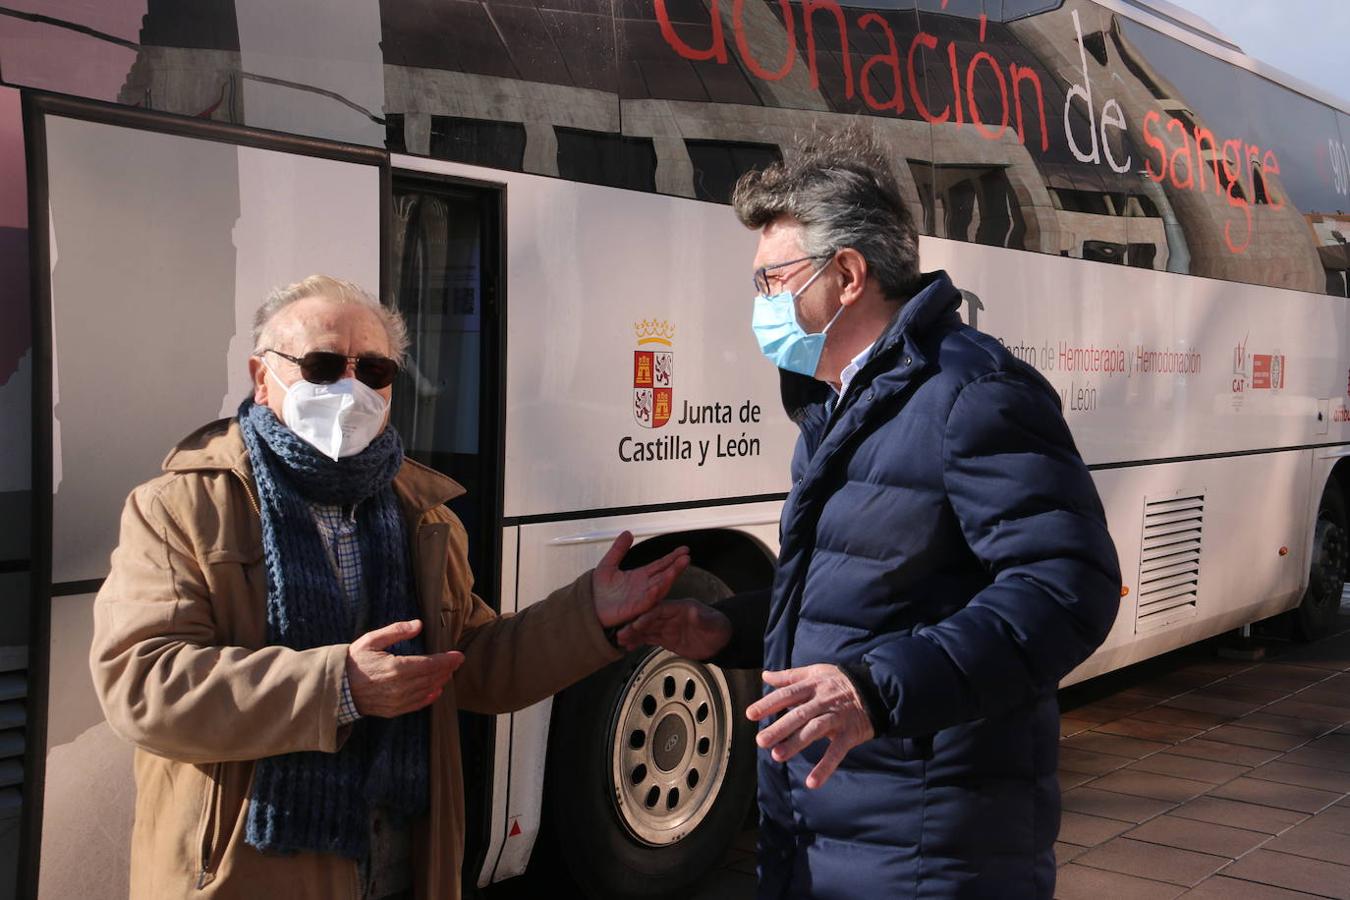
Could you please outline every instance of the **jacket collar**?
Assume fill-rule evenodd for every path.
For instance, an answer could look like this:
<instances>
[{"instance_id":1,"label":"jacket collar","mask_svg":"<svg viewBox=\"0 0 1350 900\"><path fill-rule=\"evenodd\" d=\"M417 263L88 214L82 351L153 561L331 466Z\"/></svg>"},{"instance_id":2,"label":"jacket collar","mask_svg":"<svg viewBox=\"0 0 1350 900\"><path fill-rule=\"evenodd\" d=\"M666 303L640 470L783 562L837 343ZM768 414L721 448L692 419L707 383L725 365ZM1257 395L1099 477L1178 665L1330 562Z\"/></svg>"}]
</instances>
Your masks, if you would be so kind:
<instances>
[{"instance_id":1,"label":"jacket collar","mask_svg":"<svg viewBox=\"0 0 1350 900\"><path fill-rule=\"evenodd\" d=\"M962 296L945 271L940 270L932 273L925 273L920 276L920 289L904 304L877 341L869 360L885 355L908 339L912 345L935 326L946 324L957 315Z\"/></svg>"},{"instance_id":2,"label":"jacket collar","mask_svg":"<svg viewBox=\"0 0 1350 900\"><path fill-rule=\"evenodd\" d=\"M899 366L897 374L906 377L926 365L926 358L919 350L918 343L925 334L936 326L959 323L958 309L963 297L944 270L920 275L919 291L905 302L875 342L870 353L853 381L860 384L877 376L878 360L894 357L901 346L909 346L908 360ZM784 408L791 419L805 430L821 426L826 421L825 402L833 393L828 385L811 377L780 370L780 387Z\"/></svg>"},{"instance_id":3,"label":"jacket collar","mask_svg":"<svg viewBox=\"0 0 1350 900\"><path fill-rule=\"evenodd\" d=\"M215 471L231 471L242 477L251 488L253 478L247 451L236 418L214 421L192 433L169 452L162 465L164 472ZM395 490L406 507L416 518L431 509L465 493L465 489L451 479L414 461L406 460L394 479Z\"/></svg>"}]
</instances>

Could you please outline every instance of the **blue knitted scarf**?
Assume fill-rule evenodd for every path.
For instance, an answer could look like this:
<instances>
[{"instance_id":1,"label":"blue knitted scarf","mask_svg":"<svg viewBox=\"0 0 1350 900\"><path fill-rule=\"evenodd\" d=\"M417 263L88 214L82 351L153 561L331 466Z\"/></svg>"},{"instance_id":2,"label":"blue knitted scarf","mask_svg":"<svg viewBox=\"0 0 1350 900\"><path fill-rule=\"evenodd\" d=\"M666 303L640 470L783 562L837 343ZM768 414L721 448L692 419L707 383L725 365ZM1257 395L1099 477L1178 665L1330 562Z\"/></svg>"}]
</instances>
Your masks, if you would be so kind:
<instances>
[{"instance_id":1,"label":"blue knitted scarf","mask_svg":"<svg viewBox=\"0 0 1350 900\"><path fill-rule=\"evenodd\" d=\"M334 462L282 424L270 409L249 400L240 405L238 419L259 493L268 590L266 614L269 644L301 650L351 642L357 628L308 503L356 505L357 526L370 630L421 616L409 582L410 563L405 528L391 482L404 461L397 431L389 427L363 452ZM246 842L264 852L314 851L361 859L367 855L372 807L379 806L397 820L422 812L428 804L429 714L424 710L392 719L362 718L337 753L300 752L265 758L256 762L247 820ZM424 653L420 637L390 647L392 654Z\"/></svg>"}]
</instances>

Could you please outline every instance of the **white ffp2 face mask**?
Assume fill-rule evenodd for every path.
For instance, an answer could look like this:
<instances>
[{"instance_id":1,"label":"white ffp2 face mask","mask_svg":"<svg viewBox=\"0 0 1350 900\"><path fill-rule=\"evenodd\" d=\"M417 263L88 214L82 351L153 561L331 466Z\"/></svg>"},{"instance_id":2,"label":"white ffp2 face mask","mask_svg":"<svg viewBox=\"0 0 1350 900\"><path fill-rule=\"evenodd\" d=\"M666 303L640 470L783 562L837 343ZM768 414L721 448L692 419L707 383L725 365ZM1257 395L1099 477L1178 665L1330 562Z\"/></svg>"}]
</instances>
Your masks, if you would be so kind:
<instances>
[{"instance_id":1,"label":"white ffp2 face mask","mask_svg":"<svg viewBox=\"0 0 1350 900\"><path fill-rule=\"evenodd\" d=\"M301 438L334 460L354 455L365 449L382 431L390 403L375 390L353 378L345 378L331 384L315 384L301 379L288 386L264 363L268 371L285 392L283 415L285 425Z\"/></svg>"}]
</instances>

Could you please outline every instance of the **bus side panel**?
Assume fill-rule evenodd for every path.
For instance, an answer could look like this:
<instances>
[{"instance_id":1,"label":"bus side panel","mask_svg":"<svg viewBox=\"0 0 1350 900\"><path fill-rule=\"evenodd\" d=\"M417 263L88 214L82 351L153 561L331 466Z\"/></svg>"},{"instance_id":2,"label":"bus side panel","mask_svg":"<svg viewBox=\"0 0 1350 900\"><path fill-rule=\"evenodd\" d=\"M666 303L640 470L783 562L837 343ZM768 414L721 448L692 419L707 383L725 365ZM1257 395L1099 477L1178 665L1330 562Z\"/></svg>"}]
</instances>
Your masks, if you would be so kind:
<instances>
[{"instance_id":1,"label":"bus side panel","mask_svg":"<svg viewBox=\"0 0 1350 900\"><path fill-rule=\"evenodd\" d=\"M1315 497L1326 477L1313 478L1309 449L1278 450L1347 442L1346 358L1340 343L1348 318L1343 299L1048 256L1030 258L1007 250L926 238L921 245L925 268L945 267L968 293L965 313L1051 382L1085 461L1095 471L1128 588L1117 625L1104 647L1069 680L1088 677L1283 610L1296 603L1305 579ZM1167 615L1146 615L1136 624L1145 504L1202 496L1203 544L1199 561L1199 589L1192 608Z\"/></svg>"},{"instance_id":2,"label":"bus side panel","mask_svg":"<svg viewBox=\"0 0 1350 900\"><path fill-rule=\"evenodd\" d=\"M509 518L727 498L779 496L787 490L788 462L797 433L782 411L777 373L761 356L749 324L754 293L749 275L756 239L725 206L397 155L394 166L507 184L506 272L510 299L506 400L505 515Z\"/></svg>"},{"instance_id":3,"label":"bus side panel","mask_svg":"<svg viewBox=\"0 0 1350 900\"><path fill-rule=\"evenodd\" d=\"M1310 512L1308 498L1312 496L1311 451L1293 451L1100 471L1094 476L1108 513L1108 523L1120 557L1125 592L1113 630L1093 656L1065 679L1066 685L1124 666L1275 614L1296 604L1306 583ZM1141 597L1147 601L1150 573L1141 573L1141 546L1146 523L1145 503L1175 497L1203 497L1195 605L1161 616L1141 615Z\"/></svg>"},{"instance_id":4,"label":"bus side panel","mask_svg":"<svg viewBox=\"0 0 1350 900\"><path fill-rule=\"evenodd\" d=\"M1338 337L1349 323L1345 302L1337 298L1050 256L1039 256L937 239L924 239L920 248L925 269L947 268L957 285L979 297L978 327L1000 339L1015 355L1034 366L1055 388L1084 459L1091 466L1348 441L1346 363ZM1323 402L1329 402L1330 430L1319 419Z\"/></svg>"}]
</instances>

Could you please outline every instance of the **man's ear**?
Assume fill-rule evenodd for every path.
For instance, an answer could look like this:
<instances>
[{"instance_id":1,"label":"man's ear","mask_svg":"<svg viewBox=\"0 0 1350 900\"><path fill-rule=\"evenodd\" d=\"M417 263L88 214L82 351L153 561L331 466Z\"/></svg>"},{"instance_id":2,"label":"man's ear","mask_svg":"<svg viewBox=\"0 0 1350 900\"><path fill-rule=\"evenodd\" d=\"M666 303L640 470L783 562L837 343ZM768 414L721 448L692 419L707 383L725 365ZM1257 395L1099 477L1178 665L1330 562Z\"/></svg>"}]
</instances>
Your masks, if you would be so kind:
<instances>
[{"instance_id":1,"label":"man's ear","mask_svg":"<svg viewBox=\"0 0 1350 900\"><path fill-rule=\"evenodd\" d=\"M844 305L850 305L862 296L868 277L868 265L862 254L853 248L844 248L837 253L836 260L840 269L841 287L840 302Z\"/></svg>"},{"instance_id":2,"label":"man's ear","mask_svg":"<svg viewBox=\"0 0 1350 900\"><path fill-rule=\"evenodd\" d=\"M268 386L266 378L267 371L259 357L250 355L248 362L250 376L253 383L254 391L253 398L255 403L259 405L267 405L268 401L267 396Z\"/></svg>"}]
</instances>

